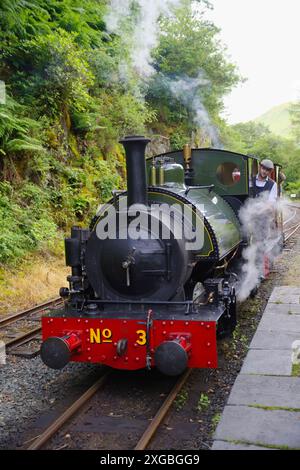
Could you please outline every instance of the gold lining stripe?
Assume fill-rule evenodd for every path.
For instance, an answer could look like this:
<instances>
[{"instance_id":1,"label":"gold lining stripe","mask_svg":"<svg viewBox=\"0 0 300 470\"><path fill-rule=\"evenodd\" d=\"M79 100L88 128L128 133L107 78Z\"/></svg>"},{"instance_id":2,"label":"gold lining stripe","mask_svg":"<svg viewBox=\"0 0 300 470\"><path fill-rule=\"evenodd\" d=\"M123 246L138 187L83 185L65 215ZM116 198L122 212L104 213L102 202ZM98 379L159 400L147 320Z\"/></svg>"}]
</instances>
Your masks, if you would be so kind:
<instances>
[{"instance_id":1,"label":"gold lining stripe","mask_svg":"<svg viewBox=\"0 0 300 470\"><path fill-rule=\"evenodd\" d=\"M208 254L203 254L200 256L204 257L208 257L215 251L214 248L212 240L209 232L203 221L196 212L192 210L192 212L194 212L196 217L199 219L204 226L204 230L207 234L211 247L211 249ZM161 195L162 194L169 197L169 198L173 199L178 202L180 202L184 205L183 201L173 196L168 193L162 193L158 191L159 192L148 191L148 195L149 194Z\"/></svg>"}]
</instances>

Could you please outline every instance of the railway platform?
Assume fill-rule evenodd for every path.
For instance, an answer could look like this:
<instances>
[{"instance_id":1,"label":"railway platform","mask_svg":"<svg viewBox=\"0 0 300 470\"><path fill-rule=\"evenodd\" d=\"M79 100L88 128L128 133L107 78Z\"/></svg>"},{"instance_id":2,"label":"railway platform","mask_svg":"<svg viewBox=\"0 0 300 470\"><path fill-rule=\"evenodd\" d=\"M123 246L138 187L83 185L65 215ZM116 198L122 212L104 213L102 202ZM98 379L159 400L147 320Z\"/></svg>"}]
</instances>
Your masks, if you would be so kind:
<instances>
[{"instance_id":1,"label":"railway platform","mask_svg":"<svg viewBox=\"0 0 300 470\"><path fill-rule=\"evenodd\" d=\"M258 328L250 346L246 359L233 387L214 436L212 450L285 450L300 449L300 365L293 365L292 358L292 344L295 349L295 341L300 341L300 287L276 287L273 291L265 310ZM300 353L294 350L294 358Z\"/></svg>"}]
</instances>

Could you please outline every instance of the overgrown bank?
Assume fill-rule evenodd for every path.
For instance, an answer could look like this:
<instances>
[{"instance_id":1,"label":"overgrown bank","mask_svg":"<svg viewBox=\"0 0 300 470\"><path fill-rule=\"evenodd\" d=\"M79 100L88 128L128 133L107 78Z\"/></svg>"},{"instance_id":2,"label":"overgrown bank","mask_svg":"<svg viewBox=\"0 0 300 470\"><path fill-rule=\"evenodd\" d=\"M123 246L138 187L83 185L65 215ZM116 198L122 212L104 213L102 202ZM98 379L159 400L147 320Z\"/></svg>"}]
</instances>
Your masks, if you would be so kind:
<instances>
[{"instance_id":1,"label":"overgrown bank","mask_svg":"<svg viewBox=\"0 0 300 470\"><path fill-rule=\"evenodd\" d=\"M145 35L156 33L156 46L152 52L151 65L153 73L146 81L133 62L133 39L143 23L145 5L140 2L128 2L130 9L120 17L122 29L118 32L107 29L107 18L110 12L116 17L118 5L114 2L103 0L89 0L83 4L79 1L5 0L1 4L0 29L0 78L6 86L6 100L2 100L0 106L0 222L2 226L0 237L0 264L17 265L20 259L29 252L51 248L56 242L57 234L68 229L73 224L85 224L94 213L98 204L108 199L113 188L123 188L125 177L124 157L118 143L119 138L130 133L159 133L170 139L174 148L189 139L196 126L190 104L171 92L170 82L183 77L194 80L194 97L198 96L214 122L218 121L224 97L239 80L234 66L226 59L224 49L217 38L218 30L214 25L204 20L203 15L207 5L206 1L177 0L173 2L172 14L156 16L156 24L147 21ZM203 80L198 80L200 69L208 85L203 87Z\"/></svg>"}]
</instances>

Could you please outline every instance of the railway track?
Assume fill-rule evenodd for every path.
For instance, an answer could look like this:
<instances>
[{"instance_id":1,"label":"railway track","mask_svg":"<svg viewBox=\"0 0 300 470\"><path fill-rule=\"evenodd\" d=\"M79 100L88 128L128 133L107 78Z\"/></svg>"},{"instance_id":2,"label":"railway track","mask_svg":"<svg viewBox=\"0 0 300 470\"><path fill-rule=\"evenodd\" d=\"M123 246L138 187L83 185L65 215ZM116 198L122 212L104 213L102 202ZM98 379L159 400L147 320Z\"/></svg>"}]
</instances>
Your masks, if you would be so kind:
<instances>
[{"instance_id":1,"label":"railway track","mask_svg":"<svg viewBox=\"0 0 300 470\"><path fill-rule=\"evenodd\" d=\"M286 243L300 228L300 219L299 221L300 215L300 206L295 205L291 204L288 204L288 208L289 207L296 209L291 216L287 217L289 218L283 222L283 227L284 239ZM292 225L288 225L292 222L297 222Z\"/></svg>"},{"instance_id":2,"label":"railway track","mask_svg":"<svg viewBox=\"0 0 300 470\"><path fill-rule=\"evenodd\" d=\"M55 298L41 304L39 304L31 308L13 314L0 319L0 328L11 323L13 323L18 320L22 318L27 317L35 313L39 313L45 310L50 307L55 306L62 303L61 298Z\"/></svg>"},{"instance_id":3,"label":"railway track","mask_svg":"<svg viewBox=\"0 0 300 470\"><path fill-rule=\"evenodd\" d=\"M293 204L288 204L288 206L293 208L300 209L300 202L299 205Z\"/></svg>"},{"instance_id":4,"label":"railway track","mask_svg":"<svg viewBox=\"0 0 300 470\"><path fill-rule=\"evenodd\" d=\"M103 376L98 379L95 383L66 410L46 429L39 435L27 449L28 450L37 450L42 449L63 426L67 424L72 429L71 419L84 407L86 411L88 405L92 408L91 400L105 385L108 378L112 375L112 371L107 371ZM180 376L157 411L150 423L144 431L134 447L134 450L145 450L148 446L162 424L167 414L183 386L185 385L193 369L189 369L181 376Z\"/></svg>"},{"instance_id":5,"label":"railway track","mask_svg":"<svg viewBox=\"0 0 300 470\"><path fill-rule=\"evenodd\" d=\"M162 423L166 415L177 396L189 377L193 369L188 369L178 380L173 388L170 393L165 400L148 427L138 442L134 449L135 450L145 450L149 444L159 427Z\"/></svg>"},{"instance_id":6,"label":"railway track","mask_svg":"<svg viewBox=\"0 0 300 470\"><path fill-rule=\"evenodd\" d=\"M26 310L10 315L0 319L0 339L4 341L6 348L18 347L30 342L31 340L39 341L39 336L41 332L41 326L36 327L36 323L40 321L41 314L50 308L57 307L63 304L61 298L55 298Z\"/></svg>"},{"instance_id":7,"label":"railway track","mask_svg":"<svg viewBox=\"0 0 300 470\"><path fill-rule=\"evenodd\" d=\"M300 228L300 223L298 223L284 231L284 237L286 243Z\"/></svg>"}]
</instances>

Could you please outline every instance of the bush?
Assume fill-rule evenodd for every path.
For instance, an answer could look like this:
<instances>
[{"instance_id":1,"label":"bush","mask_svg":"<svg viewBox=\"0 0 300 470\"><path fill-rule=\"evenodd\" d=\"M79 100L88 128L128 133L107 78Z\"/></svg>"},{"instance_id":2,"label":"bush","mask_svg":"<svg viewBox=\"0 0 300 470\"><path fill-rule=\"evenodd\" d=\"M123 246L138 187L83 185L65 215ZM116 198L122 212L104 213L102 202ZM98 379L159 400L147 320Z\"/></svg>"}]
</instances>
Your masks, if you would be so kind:
<instances>
[{"instance_id":1,"label":"bush","mask_svg":"<svg viewBox=\"0 0 300 470\"><path fill-rule=\"evenodd\" d=\"M288 183L286 187L286 191L287 191L289 195L294 194L296 194L297 198L300 198L300 181L299 181L295 183Z\"/></svg>"},{"instance_id":2,"label":"bush","mask_svg":"<svg viewBox=\"0 0 300 470\"><path fill-rule=\"evenodd\" d=\"M0 263L15 262L29 251L39 248L45 244L52 241L56 237L57 231L56 224L50 219L46 209L47 201L47 197L41 188L30 183L26 183L17 192L9 182L2 182L0 185L0 222L1 226L0 239Z\"/></svg>"},{"instance_id":3,"label":"bush","mask_svg":"<svg viewBox=\"0 0 300 470\"><path fill-rule=\"evenodd\" d=\"M76 43L76 34L59 29L46 35L41 35L21 43L16 53L19 63L21 69L26 70L26 74L23 72L17 72L14 79L15 85L24 98L25 102L34 99L39 109L47 115L54 115L62 111L67 108L73 108L74 110L81 111L87 110L91 101L89 93L89 88L93 83L93 76L88 63L85 58L87 52L83 49L80 49Z\"/></svg>"}]
</instances>

